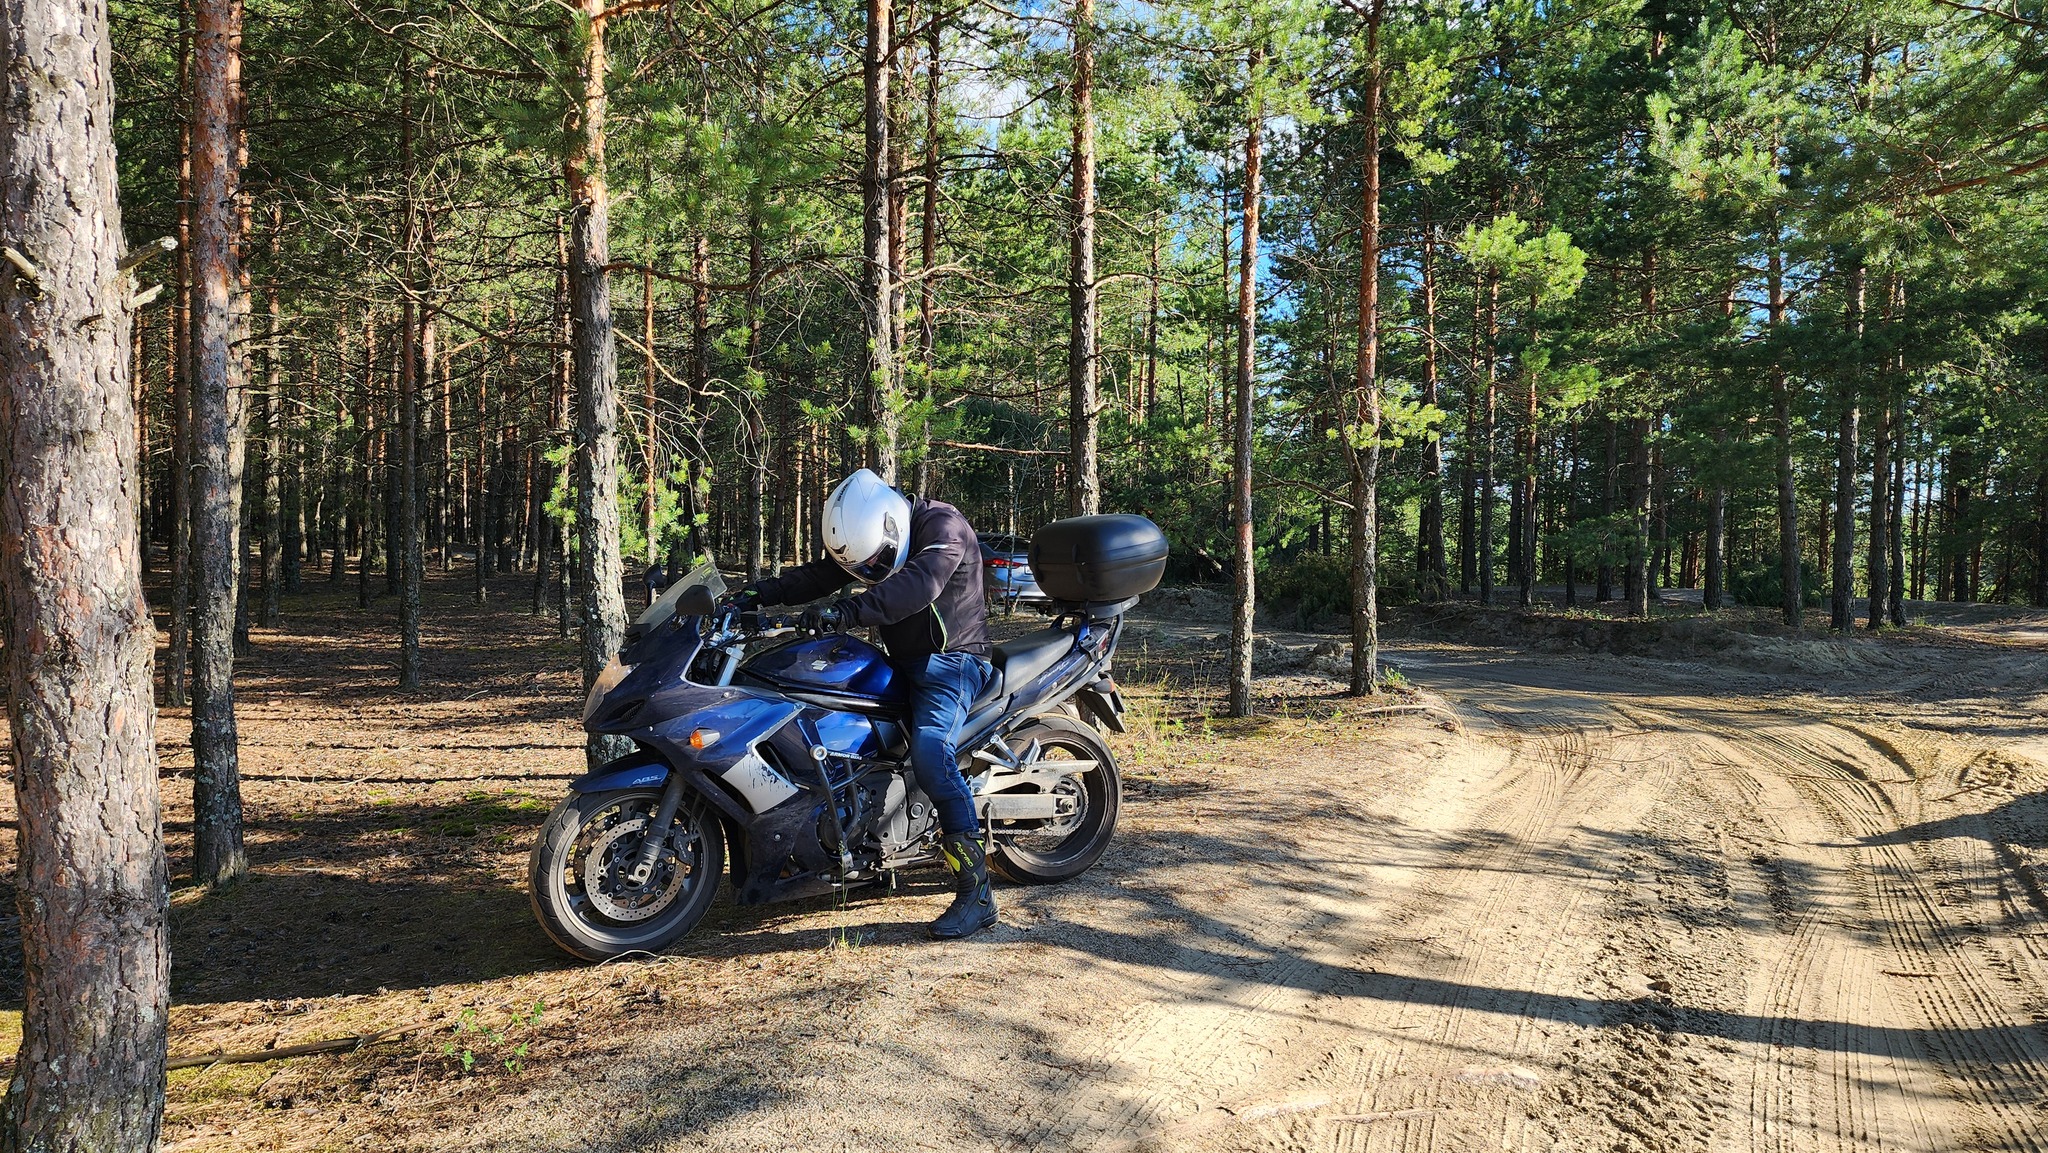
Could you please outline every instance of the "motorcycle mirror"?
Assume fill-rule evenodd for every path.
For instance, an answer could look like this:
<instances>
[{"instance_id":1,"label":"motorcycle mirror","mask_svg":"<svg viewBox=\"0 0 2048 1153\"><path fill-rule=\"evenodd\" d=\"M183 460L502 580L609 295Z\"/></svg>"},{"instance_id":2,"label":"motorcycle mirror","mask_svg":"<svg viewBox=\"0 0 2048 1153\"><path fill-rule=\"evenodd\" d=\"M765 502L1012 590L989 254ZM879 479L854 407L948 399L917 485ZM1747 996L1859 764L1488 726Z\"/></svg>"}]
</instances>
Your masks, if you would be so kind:
<instances>
[{"instance_id":1,"label":"motorcycle mirror","mask_svg":"<svg viewBox=\"0 0 2048 1153\"><path fill-rule=\"evenodd\" d=\"M716 600L709 588L703 585L696 585L691 587L678 598L675 607L678 614L686 616L700 616L709 615L715 611Z\"/></svg>"}]
</instances>

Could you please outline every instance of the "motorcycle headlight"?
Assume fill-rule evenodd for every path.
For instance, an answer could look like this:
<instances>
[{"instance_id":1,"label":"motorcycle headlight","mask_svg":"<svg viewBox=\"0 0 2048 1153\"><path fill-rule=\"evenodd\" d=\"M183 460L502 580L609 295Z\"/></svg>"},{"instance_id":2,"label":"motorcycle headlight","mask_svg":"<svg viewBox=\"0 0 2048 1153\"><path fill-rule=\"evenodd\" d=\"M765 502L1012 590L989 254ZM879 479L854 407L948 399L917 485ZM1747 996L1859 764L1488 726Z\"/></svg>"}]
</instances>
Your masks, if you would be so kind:
<instances>
[{"instance_id":1,"label":"motorcycle headlight","mask_svg":"<svg viewBox=\"0 0 2048 1153\"><path fill-rule=\"evenodd\" d=\"M605 696L629 675L634 666L625 664L615 655L594 682L587 697L583 712L582 721L587 724L598 709Z\"/></svg>"}]
</instances>

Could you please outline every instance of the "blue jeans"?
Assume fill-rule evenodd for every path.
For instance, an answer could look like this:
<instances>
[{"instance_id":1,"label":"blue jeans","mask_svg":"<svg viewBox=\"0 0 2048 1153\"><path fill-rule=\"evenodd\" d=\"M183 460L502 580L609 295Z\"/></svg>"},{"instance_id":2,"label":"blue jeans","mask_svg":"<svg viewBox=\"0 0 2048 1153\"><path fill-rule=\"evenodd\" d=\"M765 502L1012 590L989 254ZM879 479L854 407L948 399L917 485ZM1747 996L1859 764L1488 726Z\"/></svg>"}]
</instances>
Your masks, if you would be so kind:
<instances>
[{"instance_id":1,"label":"blue jeans","mask_svg":"<svg viewBox=\"0 0 2048 1153\"><path fill-rule=\"evenodd\" d=\"M978 827L971 794L957 763L956 740L971 705L995 676L991 665L979 656L958 652L933 655L912 675L911 718L914 730L910 738L911 763L916 781L934 805L944 835L972 836Z\"/></svg>"}]
</instances>

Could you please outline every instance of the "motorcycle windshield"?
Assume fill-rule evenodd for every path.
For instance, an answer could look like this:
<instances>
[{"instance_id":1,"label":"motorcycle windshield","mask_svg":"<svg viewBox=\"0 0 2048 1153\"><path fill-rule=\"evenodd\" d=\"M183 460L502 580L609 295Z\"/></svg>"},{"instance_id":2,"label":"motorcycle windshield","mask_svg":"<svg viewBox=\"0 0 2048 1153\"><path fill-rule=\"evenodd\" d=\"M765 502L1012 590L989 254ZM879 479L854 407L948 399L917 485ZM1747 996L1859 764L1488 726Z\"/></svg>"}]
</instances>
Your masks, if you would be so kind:
<instances>
[{"instance_id":1,"label":"motorcycle windshield","mask_svg":"<svg viewBox=\"0 0 2048 1153\"><path fill-rule=\"evenodd\" d=\"M701 587L713 602L726 593L727 587L713 559L707 555L706 560L687 575L673 584L635 619L629 631L634 636L645 635L666 622L674 616L683 597Z\"/></svg>"}]
</instances>

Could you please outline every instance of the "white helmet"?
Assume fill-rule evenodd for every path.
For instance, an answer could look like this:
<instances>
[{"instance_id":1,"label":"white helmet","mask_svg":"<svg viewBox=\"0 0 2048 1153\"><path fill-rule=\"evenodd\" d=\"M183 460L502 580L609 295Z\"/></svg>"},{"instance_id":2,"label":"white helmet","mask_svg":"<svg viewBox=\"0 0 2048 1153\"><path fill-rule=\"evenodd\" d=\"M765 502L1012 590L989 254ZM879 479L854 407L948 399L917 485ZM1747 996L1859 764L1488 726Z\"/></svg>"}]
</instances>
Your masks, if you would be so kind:
<instances>
[{"instance_id":1,"label":"white helmet","mask_svg":"<svg viewBox=\"0 0 2048 1153\"><path fill-rule=\"evenodd\" d=\"M850 475L833 490L825 504L821 528L826 551L848 574L865 583L874 584L903 566L908 558L911 508L908 500L869 469L863 468Z\"/></svg>"}]
</instances>

